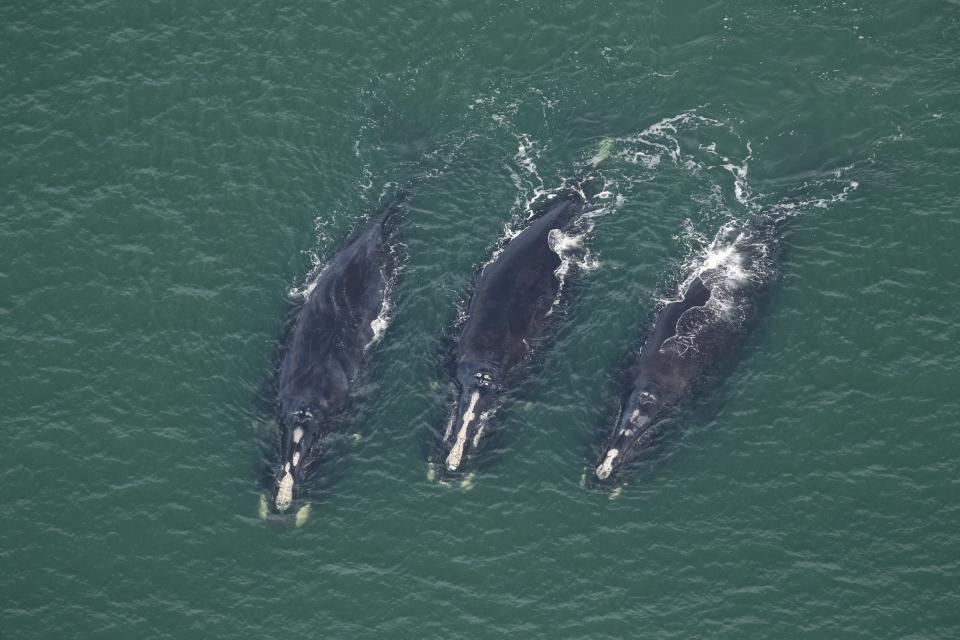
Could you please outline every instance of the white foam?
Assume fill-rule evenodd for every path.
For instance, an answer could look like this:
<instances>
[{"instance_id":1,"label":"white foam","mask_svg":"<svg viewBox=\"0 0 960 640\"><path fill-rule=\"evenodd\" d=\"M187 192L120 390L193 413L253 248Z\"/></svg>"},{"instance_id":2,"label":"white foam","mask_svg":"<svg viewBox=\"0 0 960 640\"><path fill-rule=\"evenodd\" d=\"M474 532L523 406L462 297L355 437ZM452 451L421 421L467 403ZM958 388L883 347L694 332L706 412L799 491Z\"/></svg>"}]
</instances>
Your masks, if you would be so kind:
<instances>
[{"instance_id":1,"label":"white foam","mask_svg":"<svg viewBox=\"0 0 960 640\"><path fill-rule=\"evenodd\" d=\"M763 239L759 239L743 231L737 223L730 222L721 227L711 243L695 256L685 269L688 275L678 287L674 298L660 301L665 304L681 300L693 282L699 278L710 291L710 296L705 305L685 312L677 324L677 334L663 343L661 350L673 349L680 353L697 349L696 335L704 322L720 320L735 324L740 324L745 316L745 309L741 308L738 290L748 284L760 284L771 275L773 266L769 259L766 246L762 245Z\"/></svg>"},{"instance_id":2,"label":"white foam","mask_svg":"<svg viewBox=\"0 0 960 640\"><path fill-rule=\"evenodd\" d=\"M497 247L493 252L488 260L481 266L481 275L489 264L494 263L503 252L508 244L512 240L522 232L524 228L515 228L509 224L505 224L503 230L503 234L498 241ZM467 318L465 308L463 311L463 319Z\"/></svg>"},{"instance_id":3,"label":"white foam","mask_svg":"<svg viewBox=\"0 0 960 640\"><path fill-rule=\"evenodd\" d=\"M707 249L700 266L693 277L702 277L708 272L714 272L726 279L728 286L739 287L746 283L751 277L745 268L745 260L741 251L744 238L742 233L738 234L735 240L728 244L723 244L722 239L728 229L724 228L720 232L713 243Z\"/></svg>"},{"instance_id":4,"label":"white foam","mask_svg":"<svg viewBox=\"0 0 960 640\"><path fill-rule=\"evenodd\" d=\"M843 202L848 198L849 194L859 188L859 183L856 181L851 181L838 193L833 195L828 198L818 198L812 203L815 208L826 208L835 203L839 202Z\"/></svg>"},{"instance_id":5,"label":"white foam","mask_svg":"<svg viewBox=\"0 0 960 640\"><path fill-rule=\"evenodd\" d=\"M678 300L698 276L712 292L706 306L686 313L678 325L678 336L668 341L679 349L696 348L694 336L705 321L743 322L747 307L741 289L750 284L761 284L772 276L775 266L768 254L770 238L750 232L766 226L757 222L791 218L813 209L824 209L846 200L860 183L845 177L855 164L836 169L831 174L812 179L797 187L792 195L777 202L767 194L755 194L750 183L750 165L754 155L753 143L739 134L734 120L723 121L701 115L697 108L664 118L637 133L617 138L614 154L619 161L635 165L639 170L621 174L627 189L617 195L621 198L637 185L655 180L667 164L688 173L702 185L703 192L693 200L700 205L700 217L705 223L721 218L721 227L716 236L706 236L688 219L685 231L677 237L688 249L692 258L681 271L686 275L674 298L661 301L667 303Z\"/></svg>"},{"instance_id":6,"label":"white foam","mask_svg":"<svg viewBox=\"0 0 960 640\"><path fill-rule=\"evenodd\" d=\"M304 301L308 300L315 288L319 279L327 269L328 265L324 264L321 268L318 256L312 254L312 259L313 265L311 269L311 274L308 278L305 284L298 287L291 288L287 293L292 299Z\"/></svg>"},{"instance_id":7,"label":"white foam","mask_svg":"<svg viewBox=\"0 0 960 640\"><path fill-rule=\"evenodd\" d=\"M664 118L638 133L622 137L617 139L617 157L624 161L641 167L649 172L646 177L634 175L627 177L629 183L646 182L655 178L648 174L656 171L664 160L693 174L705 174L714 169L722 169L734 177L732 186L736 202L743 207L752 207L752 194L748 182L749 162L752 158L752 147L749 141L744 142L733 126L716 119L701 115L694 109Z\"/></svg>"},{"instance_id":8,"label":"white foam","mask_svg":"<svg viewBox=\"0 0 960 640\"><path fill-rule=\"evenodd\" d=\"M391 300L393 281L387 278L384 286L383 299L380 311L378 315L370 324L372 336L369 342L365 345L364 349L368 350L377 344L382 338L390 322Z\"/></svg>"},{"instance_id":9,"label":"white foam","mask_svg":"<svg viewBox=\"0 0 960 640\"><path fill-rule=\"evenodd\" d=\"M539 154L535 149L536 145L527 134L521 134L519 141L518 150L514 157L516 163L530 174L539 177L538 170L534 160Z\"/></svg>"},{"instance_id":10,"label":"white foam","mask_svg":"<svg viewBox=\"0 0 960 640\"><path fill-rule=\"evenodd\" d=\"M746 144L747 154L740 165L735 164L726 157L723 158L724 163L720 166L732 174L734 181L734 192L735 198L741 205L749 207L750 203L750 189L747 181L748 171L748 163L752 156L752 147L749 141ZM715 142L713 150L715 153Z\"/></svg>"},{"instance_id":11,"label":"white foam","mask_svg":"<svg viewBox=\"0 0 960 640\"><path fill-rule=\"evenodd\" d=\"M680 129L692 126L724 126L719 121L699 115L693 109L676 115L664 118L636 134L617 139L618 147L617 157L635 164L640 164L652 169L658 165L662 156L665 156L678 165L684 156L679 137ZM710 151L716 152L716 142Z\"/></svg>"},{"instance_id":12,"label":"white foam","mask_svg":"<svg viewBox=\"0 0 960 640\"><path fill-rule=\"evenodd\" d=\"M544 181L539 172L536 162L542 150L538 142L534 140L526 133L515 134L518 146L518 150L514 157L514 163L506 166L516 189L514 201L515 208L525 213L525 218L529 220L536 214L532 205L547 193L544 185Z\"/></svg>"},{"instance_id":13,"label":"white foam","mask_svg":"<svg viewBox=\"0 0 960 640\"><path fill-rule=\"evenodd\" d=\"M558 291L550 310L550 314L560 302L571 265L575 266L581 270L587 272L598 268L599 262L592 257L588 249L584 248L583 241L593 228L592 224L587 230L579 234L565 233L558 229L553 229L548 233L547 240L549 248L560 258L560 263L554 272L559 281Z\"/></svg>"}]
</instances>

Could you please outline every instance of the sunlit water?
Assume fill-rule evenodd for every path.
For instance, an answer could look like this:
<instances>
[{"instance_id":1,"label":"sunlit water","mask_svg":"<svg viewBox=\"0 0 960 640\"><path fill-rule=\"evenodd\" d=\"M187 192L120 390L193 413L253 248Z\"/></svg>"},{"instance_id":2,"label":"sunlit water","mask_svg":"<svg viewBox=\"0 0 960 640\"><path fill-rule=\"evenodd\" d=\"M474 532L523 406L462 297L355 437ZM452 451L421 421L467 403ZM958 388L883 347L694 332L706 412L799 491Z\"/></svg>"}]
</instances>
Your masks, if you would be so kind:
<instances>
[{"instance_id":1,"label":"sunlit water","mask_svg":"<svg viewBox=\"0 0 960 640\"><path fill-rule=\"evenodd\" d=\"M0 399L0 508L0 635L4 638L502 638L954 638L960 635L957 370L960 119L960 5L945 1L773 3L742 3L355 3L186 5L137 3L9 4L0 9ZM269 388L287 311L329 253L399 187L412 190L399 235L401 268L372 363L322 463L307 522L257 516L265 466L261 447L275 433ZM450 389L442 355L478 271L548 196L587 170L598 155L601 187L572 236L554 240L567 259L564 301L527 377L510 391L488 426L497 432L467 488L429 481L427 465L449 411ZM671 298L724 225L753 224L772 214L790 215L775 283L747 340L666 423L656 446L606 490L583 481L618 410L624 361L641 342L658 300Z\"/></svg>"}]
</instances>

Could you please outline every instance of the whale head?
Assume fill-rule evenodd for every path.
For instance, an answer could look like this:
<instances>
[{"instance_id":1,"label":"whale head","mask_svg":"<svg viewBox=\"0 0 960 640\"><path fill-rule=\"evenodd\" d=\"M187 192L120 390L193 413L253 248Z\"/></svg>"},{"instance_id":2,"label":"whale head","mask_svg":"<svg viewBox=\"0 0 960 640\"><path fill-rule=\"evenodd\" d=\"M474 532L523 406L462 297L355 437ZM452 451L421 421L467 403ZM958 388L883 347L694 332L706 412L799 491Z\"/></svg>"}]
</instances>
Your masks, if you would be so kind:
<instances>
[{"instance_id":1,"label":"whale head","mask_svg":"<svg viewBox=\"0 0 960 640\"><path fill-rule=\"evenodd\" d=\"M619 422L603 451L595 471L596 478L606 480L628 459L638 443L652 436L655 425L654 421L663 403L658 388L653 382L636 385L627 402Z\"/></svg>"},{"instance_id":2,"label":"whale head","mask_svg":"<svg viewBox=\"0 0 960 640\"><path fill-rule=\"evenodd\" d=\"M445 453L444 466L447 471L454 472L462 469L464 463L480 446L485 428L483 414L491 409L495 403L497 387L496 373L490 369L472 368L460 375L458 380L459 394L456 406L448 421L443 440Z\"/></svg>"},{"instance_id":3,"label":"whale head","mask_svg":"<svg viewBox=\"0 0 960 640\"><path fill-rule=\"evenodd\" d=\"M284 421L282 437L280 467L277 473L274 501L275 508L281 512L289 508L293 501L294 493L303 480L308 457L319 433L319 421L310 409L302 408L288 414Z\"/></svg>"}]
</instances>

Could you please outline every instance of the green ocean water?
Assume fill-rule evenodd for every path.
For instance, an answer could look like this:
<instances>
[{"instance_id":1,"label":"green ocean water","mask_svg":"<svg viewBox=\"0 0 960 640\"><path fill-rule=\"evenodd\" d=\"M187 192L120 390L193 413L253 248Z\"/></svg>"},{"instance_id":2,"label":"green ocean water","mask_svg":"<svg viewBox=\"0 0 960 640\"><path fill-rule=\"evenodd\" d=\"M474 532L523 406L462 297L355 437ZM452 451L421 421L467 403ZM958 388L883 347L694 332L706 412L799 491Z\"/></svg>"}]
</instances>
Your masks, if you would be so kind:
<instances>
[{"instance_id":1,"label":"green ocean water","mask_svg":"<svg viewBox=\"0 0 960 640\"><path fill-rule=\"evenodd\" d=\"M781 2L501 2L137 3L4 3L0 17L0 638L960 638L960 335L954 320L960 315L960 3L941 0ZM415 185L399 237L404 255L389 326L334 442L306 524L256 516L264 465L261 448L273 428L268 389L291 296L331 251L401 185ZM607 137L615 142L598 171L605 184L570 277L569 302L528 377L509 392L493 422L502 429L469 491L427 480L427 460L450 407L442 353L478 270L538 196L577 176ZM744 344L665 425L663 439L609 492L583 485L618 406L621 362L641 342L655 307L725 223L760 219L774 211L791 211L780 278Z\"/></svg>"}]
</instances>

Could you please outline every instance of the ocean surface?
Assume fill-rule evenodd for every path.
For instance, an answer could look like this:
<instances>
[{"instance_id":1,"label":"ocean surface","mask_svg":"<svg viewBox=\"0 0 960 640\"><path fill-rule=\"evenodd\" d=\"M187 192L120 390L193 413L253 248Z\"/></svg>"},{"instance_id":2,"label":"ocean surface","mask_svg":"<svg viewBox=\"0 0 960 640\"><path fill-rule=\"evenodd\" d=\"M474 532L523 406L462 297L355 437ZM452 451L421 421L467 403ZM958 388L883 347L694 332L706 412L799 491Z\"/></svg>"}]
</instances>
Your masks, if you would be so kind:
<instances>
[{"instance_id":1,"label":"ocean surface","mask_svg":"<svg viewBox=\"0 0 960 640\"><path fill-rule=\"evenodd\" d=\"M50 638L522 638L947 639L960 637L960 7L956 0L715 1L143 3L75 1L0 5L0 637L12 640ZM328 255L403 186L412 192L398 236L403 256L388 327L323 462L308 521L257 516L270 441L277 429L269 395L280 337L293 301ZM563 312L492 420L498 431L468 487L429 480L428 463L451 406L444 354L478 270L545 197L583 172L602 148L610 152L595 171L603 183L572 246ZM656 444L609 487L583 481L618 411L624 361L642 343L658 301L669 298L724 224L751 224L775 213L789 213L778 277L745 339L666 422Z\"/></svg>"}]
</instances>

